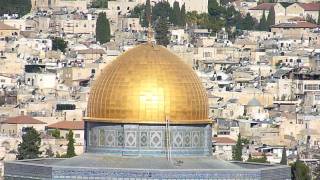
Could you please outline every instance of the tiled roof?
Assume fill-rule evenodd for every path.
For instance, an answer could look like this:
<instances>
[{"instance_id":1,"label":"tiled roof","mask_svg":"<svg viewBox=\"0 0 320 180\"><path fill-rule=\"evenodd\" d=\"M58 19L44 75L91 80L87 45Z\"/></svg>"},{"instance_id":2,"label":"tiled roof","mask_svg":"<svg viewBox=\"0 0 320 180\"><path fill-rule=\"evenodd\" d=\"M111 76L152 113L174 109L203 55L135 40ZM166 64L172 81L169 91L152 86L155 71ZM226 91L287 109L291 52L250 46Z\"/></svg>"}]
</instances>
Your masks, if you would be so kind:
<instances>
[{"instance_id":1,"label":"tiled roof","mask_svg":"<svg viewBox=\"0 0 320 180\"><path fill-rule=\"evenodd\" d=\"M221 144L236 144L236 141L230 138L226 137L213 137L213 139L212 139L214 143Z\"/></svg>"},{"instance_id":2,"label":"tiled roof","mask_svg":"<svg viewBox=\"0 0 320 180\"><path fill-rule=\"evenodd\" d=\"M49 125L48 128L53 129L65 129L70 130L68 129L75 130L83 130L84 128L84 121L62 121L52 124Z\"/></svg>"},{"instance_id":3,"label":"tiled roof","mask_svg":"<svg viewBox=\"0 0 320 180\"><path fill-rule=\"evenodd\" d=\"M301 22L296 22L282 23L275 25L272 26L272 28L316 28L320 26L317 25L309 22L303 21L299 21Z\"/></svg>"},{"instance_id":4,"label":"tiled roof","mask_svg":"<svg viewBox=\"0 0 320 180\"><path fill-rule=\"evenodd\" d=\"M314 2L312 3L298 3L300 7L301 6L305 11L319 11L320 9L320 3L316 3Z\"/></svg>"},{"instance_id":5,"label":"tiled roof","mask_svg":"<svg viewBox=\"0 0 320 180\"><path fill-rule=\"evenodd\" d=\"M0 30L18 30L18 29L8 25L1 22L0 23Z\"/></svg>"},{"instance_id":6,"label":"tiled roof","mask_svg":"<svg viewBox=\"0 0 320 180\"><path fill-rule=\"evenodd\" d=\"M1 123L12 124L46 124L46 123L39 120L32 118L34 117L28 116L18 116L14 117L10 117L8 118L4 121Z\"/></svg>"},{"instance_id":7,"label":"tiled roof","mask_svg":"<svg viewBox=\"0 0 320 180\"><path fill-rule=\"evenodd\" d=\"M271 9L276 3L263 3L261 4L260 4L255 7L248 9L251 10L267 10L267 11Z\"/></svg>"}]
</instances>

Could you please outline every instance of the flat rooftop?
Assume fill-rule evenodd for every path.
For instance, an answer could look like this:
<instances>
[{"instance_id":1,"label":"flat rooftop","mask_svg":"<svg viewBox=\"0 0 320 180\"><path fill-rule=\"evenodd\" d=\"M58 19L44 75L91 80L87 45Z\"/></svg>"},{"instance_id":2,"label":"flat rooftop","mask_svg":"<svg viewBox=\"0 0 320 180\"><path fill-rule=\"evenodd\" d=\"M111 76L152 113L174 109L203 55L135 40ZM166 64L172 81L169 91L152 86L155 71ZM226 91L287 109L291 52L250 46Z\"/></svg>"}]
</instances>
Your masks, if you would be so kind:
<instances>
[{"instance_id":1,"label":"flat rooftop","mask_svg":"<svg viewBox=\"0 0 320 180\"><path fill-rule=\"evenodd\" d=\"M111 179L120 180L133 178L142 180L143 179L222 179L257 179L264 180L271 179L284 180L291 179L291 170L289 166L279 165L272 165L255 163L231 162L214 159L213 157L199 157L173 158L170 162L164 157L115 156L94 154L86 154L68 159L53 158L24 160L19 161L5 162L5 167L4 176L8 178L31 179L50 179L55 180L78 179Z\"/></svg>"},{"instance_id":2,"label":"flat rooftop","mask_svg":"<svg viewBox=\"0 0 320 180\"><path fill-rule=\"evenodd\" d=\"M116 156L91 154L87 154L82 155L67 159L62 158L58 158L36 159L28 160L14 161L14 163L21 163L25 164L46 166L57 167L72 167L79 168L83 167L88 168L92 168L131 169L155 169L159 170L172 169L177 169L185 170L189 169L196 170L202 170L219 169L223 170L230 169L234 170L255 169L273 168L280 165L274 165L255 163L233 162L226 161L214 159L213 157L198 157L174 158L170 161L163 157L151 157L129 156Z\"/></svg>"}]
</instances>

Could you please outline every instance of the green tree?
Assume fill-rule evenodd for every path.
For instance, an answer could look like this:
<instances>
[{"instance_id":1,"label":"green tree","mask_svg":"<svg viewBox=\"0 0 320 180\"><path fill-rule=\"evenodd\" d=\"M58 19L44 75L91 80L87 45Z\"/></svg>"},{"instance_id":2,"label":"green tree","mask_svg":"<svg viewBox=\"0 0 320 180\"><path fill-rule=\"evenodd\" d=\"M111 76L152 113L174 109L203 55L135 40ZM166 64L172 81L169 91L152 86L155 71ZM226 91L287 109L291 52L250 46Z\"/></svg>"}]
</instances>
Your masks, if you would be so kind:
<instances>
[{"instance_id":1,"label":"green tree","mask_svg":"<svg viewBox=\"0 0 320 180\"><path fill-rule=\"evenodd\" d=\"M228 6L225 12L223 18L224 16L225 21L226 25L225 23L226 29L230 29L233 25L234 27L236 23L235 17L240 16L242 15L237 11L235 10L234 6Z\"/></svg>"},{"instance_id":2,"label":"green tree","mask_svg":"<svg viewBox=\"0 0 320 180\"><path fill-rule=\"evenodd\" d=\"M311 180L310 171L309 167L298 158L291 166L292 178L294 180Z\"/></svg>"},{"instance_id":3,"label":"green tree","mask_svg":"<svg viewBox=\"0 0 320 180\"><path fill-rule=\"evenodd\" d=\"M130 11L130 16L128 17L135 18L139 18L141 19L139 20L144 19L144 13L145 5L141 4L138 5L133 8L134 9Z\"/></svg>"},{"instance_id":4,"label":"green tree","mask_svg":"<svg viewBox=\"0 0 320 180\"><path fill-rule=\"evenodd\" d=\"M274 25L275 25L275 11L273 6L269 11L269 13L267 19L267 27L269 28Z\"/></svg>"},{"instance_id":5,"label":"green tree","mask_svg":"<svg viewBox=\"0 0 320 180\"><path fill-rule=\"evenodd\" d=\"M240 20L239 29L246 30L253 30L255 27L255 22L252 16L248 13L247 14L243 20Z\"/></svg>"},{"instance_id":6,"label":"green tree","mask_svg":"<svg viewBox=\"0 0 320 180\"><path fill-rule=\"evenodd\" d=\"M314 173L315 177L316 180L319 180L320 178L320 165L319 163L315 169Z\"/></svg>"},{"instance_id":7,"label":"green tree","mask_svg":"<svg viewBox=\"0 0 320 180\"><path fill-rule=\"evenodd\" d=\"M110 26L109 21L106 17L106 13L102 12L100 13L99 14L96 23L96 41L101 43L102 44L103 44L110 41L111 37L110 32Z\"/></svg>"},{"instance_id":8,"label":"green tree","mask_svg":"<svg viewBox=\"0 0 320 180\"><path fill-rule=\"evenodd\" d=\"M319 8L318 15L317 25L320 25L320 10Z\"/></svg>"},{"instance_id":9,"label":"green tree","mask_svg":"<svg viewBox=\"0 0 320 180\"><path fill-rule=\"evenodd\" d=\"M108 0L93 0L91 6L93 8L108 8Z\"/></svg>"},{"instance_id":10,"label":"green tree","mask_svg":"<svg viewBox=\"0 0 320 180\"><path fill-rule=\"evenodd\" d=\"M198 16L197 11L193 11L191 12L187 12L186 15L186 22L188 25L189 26L193 26L197 25L198 20Z\"/></svg>"},{"instance_id":11,"label":"green tree","mask_svg":"<svg viewBox=\"0 0 320 180\"><path fill-rule=\"evenodd\" d=\"M172 12L170 18L170 22L175 25L181 25L181 14L180 9L179 2L175 1L173 4Z\"/></svg>"},{"instance_id":12,"label":"green tree","mask_svg":"<svg viewBox=\"0 0 320 180\"><path fill-rule=\"evenodd\" d=\"M40 135L33 127L25 128L26 132L22 137L22 141L18 146L18 151L17 158L18 160L27 159L31 159L38 158L41 154L42 152L38 149L40 149L41 141Z\"/></svg>"},{"instance_id":13,"label":"green tree","mask_svg":"<svg viewBox=\"0 0 320 180\"><path fill-rule=\"evenodd\" d=\"M172 12L172 7L171 9L170 5L168 1L161 1L158 3L156 3L152 9L152 22L154 22L158 20L160 18L164 18L166 19L170 17Z\"/></svg>"},{"instance_id":14,"label":"green tree","mask_svg":"<svg viewBox=\"0 0 320 180\"><path fill-rule=\"evenodd\" d=\"M67 148L67 152L66 157L69 158L76 156L75 151L74 145L75 141L73 137L73 133L72 130L69 130L69 132L67 136L68 141Z\"/></svg>"},{"instance_id":15,"label":"green tree","mask_svg":"<svg viewBox=\"0 0 320 180\"><path fill-rule=\"evenodd\" d=\"M222 28L223 26L224 28L225 22L224 20L220 18L216 18L212 16L209 16L208 19L208 21L206 25L208 29L209 29L213 32L211 33L215 33L221 30Z\"/></svg>"},{"instance_id":16,"label":"green tree","mask_svg":"<svg viewBox=\"0 0 320 180\"><path fill-rule=\"evenodd\" d=\"M55 129L51 131L51 135L56 138L58 138L56 139L60 138L60 131L57 129Z\"/></svg>"},{"instance_id":17,"label":"green tree","mask_svg":"<svg viewBox=\"0 0 320 180\"><path fill-rule=\"evenodd\" d=\"M287 160L286 149L284 146L282 152L282 157L280 163L280 164L285 165L287 165Z\"/></svg>"},{"instance_id":18,"label":"green tree","mask_svg":"<svg viewBox=\"0 0 320 180\"><path fill-rule=\"evenodd\" d=\"M317 24L316 20L312 18L313 17L308 14L306 18L306 21L314 24Z\"/></svg>"},{"instance_id":19,"label":"green tree","mask_svg":"<svg viewBox=\"0 0 320 180\"><path fill-rule=\"evenodd\" d=\"M208 0L208 12L210 16L213 16L217 18L221 17L225 12L225 8L219 5L217 1L218 0Z\"/></svg>"},{"instance_id":20,"label":"green tree","mask_svg":"<svg viewBox=\"0 0 320 180\"><path fill-rule=\"evenodd\" d=\"M0 16L4 14L17 14L21 17L29 13L30 12L32 7L31 0L0 0Z\"/></svg>"},{"instance_id":21,"label":"green tree","mask_svg":"<svg viewBox=\"0 0 320 180\"><path fill-rule=\"evenodd\" d=\"M68 42L66 41L64 41L64 39L59 37L55 37L54 39L53 37L52 44L52 49L55 50L60 50L61 52L65 52L66 48L67 48Z\"/></svg>"},{"instance_id":22,"label":"green tree","mask_svg":"<svg viewBox=\"0 0 320 180\"><path fill-rule=\"evenodd\" d=\"M263 11L263 14L261 18L258 26L258 30L263 31L268 31L269 28L268 27L266 18L265 13L265 11Z\"/></svg>"},{"instance_id":23,"label":"green tree","mask_svg":"<svg viewBox=\"0 0 320 180\"><path fill-rule=\"evenodd\" d=\"M168 27L168 23L166 19L162 17L162 18L159 19L156 25L155 30L155 37L157 44L161 45L166 46L169 44L169 38L168 33L169 35Z\"/></svg>"},{"instance_id":24,"label":"green tree","mask_svg":"<svg viewBox=\"0 0 320 180\"><path fill-rule=\"evenodd\" d=\"M186 13L185 4L183 4L181 8L181 12L180 15L181 19L181 23L180 26L185 27L186 23Z\"/></svg>"},{"instance_id":25,"label":"green tree","mask_svg":"<svg viewBox=\"0 0 320 180\"><path fill-rule=\"evenodd\" d=\"M150 0L147 0L146 3L144 13L144 17L145 15L143 23L143 27L147 27L152 23L148 21L151 21L151 14L152 16Z\"/></svg>"},{"instance_id":26,"label":"green tree","mask_svg":"<svg viewBox=\"0 0 320 180\"><path fill-rule=\"evenodd\" d=\"M233 160L237 161L241 161L243 160L242 155L242 151L243 147L241 139L241 136L239 132L237 142L235 146L234 148L233 146L232 152L232 156Z\"/></svg>"}]
</instances>

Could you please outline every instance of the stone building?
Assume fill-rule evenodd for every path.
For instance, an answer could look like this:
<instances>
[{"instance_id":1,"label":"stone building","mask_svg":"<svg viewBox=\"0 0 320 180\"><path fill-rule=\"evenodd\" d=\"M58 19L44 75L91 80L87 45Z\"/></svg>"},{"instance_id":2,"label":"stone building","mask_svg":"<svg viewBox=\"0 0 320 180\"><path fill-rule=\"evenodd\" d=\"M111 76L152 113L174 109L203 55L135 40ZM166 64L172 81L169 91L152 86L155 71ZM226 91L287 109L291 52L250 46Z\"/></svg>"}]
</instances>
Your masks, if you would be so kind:
<instances>
[{"instance_id":1,"label":"stone building","mask_svg":"<svg viewBox=\"0 0 320 180\"><path fill-rule=\"evenodd\" d=\"M19 29L16 28L8 25L1 22L0 23L0 38L10 37L14 36L18 36L19 34Z\"/></svg>"}]
</instances>

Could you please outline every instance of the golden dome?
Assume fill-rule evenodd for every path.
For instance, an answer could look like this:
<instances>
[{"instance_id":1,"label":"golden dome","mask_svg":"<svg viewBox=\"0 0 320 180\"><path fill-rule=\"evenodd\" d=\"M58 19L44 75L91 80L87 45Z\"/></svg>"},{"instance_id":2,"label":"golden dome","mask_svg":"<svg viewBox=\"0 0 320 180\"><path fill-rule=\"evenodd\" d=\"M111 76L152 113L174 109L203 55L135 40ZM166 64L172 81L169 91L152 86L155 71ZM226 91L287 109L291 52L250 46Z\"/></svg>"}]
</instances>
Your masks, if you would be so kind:
<instances>
[{"instance_id":1,"label":"golden dome","mask_svg":"<svg viewBox=\"0 0 320 180\"><path fill-rule=\"evenodd\" d=\"M129 50L121 55L103 70L93 85L88 103L88 114L87 121L121 123L136 123L159 124L164 124L167 117L171 124L198 124L209 123L207 114L208 102L206 93L199 79L192 69L187 65L178 57L162 46L143 44Z\"/></svg>"}]
</instances>

